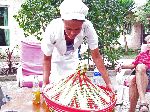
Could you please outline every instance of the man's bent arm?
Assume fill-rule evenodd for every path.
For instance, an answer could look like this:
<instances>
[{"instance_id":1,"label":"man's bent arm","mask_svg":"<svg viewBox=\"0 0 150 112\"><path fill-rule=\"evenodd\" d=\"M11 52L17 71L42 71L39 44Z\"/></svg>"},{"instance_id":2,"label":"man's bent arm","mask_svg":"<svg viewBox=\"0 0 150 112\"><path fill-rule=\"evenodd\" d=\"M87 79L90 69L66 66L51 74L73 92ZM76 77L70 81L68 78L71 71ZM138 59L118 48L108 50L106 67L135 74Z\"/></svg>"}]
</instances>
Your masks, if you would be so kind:
<instances>
[{"instance_id":1,"label":"man's bent arm","mask_svg":"<svg viewBox=\"0 0 150 112\"><path fill-rule=\"evenodd\" d=\"M44 55L43 64L43 84L45 85L49 83L50 72L51 70L51 56L48 56Z\"/></svg>"},{"instance_id":2,"label":"man's bent arm","mask_svg":"<svg viewBox=\"0 0 150 112\"><path fill-rule=\"evenodd\" d=\"M109 85L107 86L111 85L111 82L107 71L105 65L104 67L104 63L102 57L99 52L99 49L97 48L93 50L91 50L91 52L92 58L94 62L95 63L97 68L102 75L102 77L104 80L106 84L107 85Z\"/></svg>"}]
</instances>

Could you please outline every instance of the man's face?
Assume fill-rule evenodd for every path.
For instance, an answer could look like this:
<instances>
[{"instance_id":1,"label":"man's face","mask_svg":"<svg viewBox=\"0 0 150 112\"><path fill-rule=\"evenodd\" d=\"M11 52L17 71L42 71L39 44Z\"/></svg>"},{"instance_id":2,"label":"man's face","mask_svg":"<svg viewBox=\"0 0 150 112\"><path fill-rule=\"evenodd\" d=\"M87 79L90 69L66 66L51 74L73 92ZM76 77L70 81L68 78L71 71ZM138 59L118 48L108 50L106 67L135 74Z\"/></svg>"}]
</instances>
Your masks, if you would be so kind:
<instances>
[{"instance_id":1,"label":"man's face","mask_svg":"<svg viewBox=\"0 0 150 112\"><path fill-rule=\"evenodd\" d=\"M79 20L63 20L64 22L64 29L67 35L70 39L74 39L80 32L82 28L83 21Z\"/></svg>"},{"instance_id":2,"label":"man's face","mask_svg":"<svg viewBox=\"0 0 150 112\"><path fill-rule=\"evenodd\" d=\"M150 38L147 42L148 48L150 48Z\"/></svg>"}]
</instances>

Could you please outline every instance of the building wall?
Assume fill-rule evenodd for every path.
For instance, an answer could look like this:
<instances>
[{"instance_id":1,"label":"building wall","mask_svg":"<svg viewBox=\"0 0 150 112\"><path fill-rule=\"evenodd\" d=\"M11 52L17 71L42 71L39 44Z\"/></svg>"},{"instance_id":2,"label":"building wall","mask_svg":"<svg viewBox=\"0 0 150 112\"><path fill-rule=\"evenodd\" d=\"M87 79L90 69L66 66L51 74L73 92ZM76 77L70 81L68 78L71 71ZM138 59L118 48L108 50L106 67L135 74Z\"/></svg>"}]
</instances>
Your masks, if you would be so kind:
<instances>
[{"instance_id":1,"label":"building wall","mask_svg":"<svg viewBox=\"0 0 150 112\"><path fill-rule=\"evenodd\" d=\"M17 14L17 12L19 9L24 0L0 0L0 5L3 6L8 6L8 29L10 29L10 46L16 46L14 45L19 44L20 40L23 38L24 38L23 30L21 28L20 29L18 24L17 22L13 17L13 15Z\"/></svg>"},{"instance_id":2,"label":"building wall","mask_svg":"<svg viewBox=\"0 0 150 112\"><path fill-rule=\"evenodd\" d=\"M140 23L136 23L132 26L132 30L131 35L126 35L126 37L128 48L135 49L136 49L140 48L141 44L141 33L142 35L141 28L142 28ZM124 37L125 36L121 35L118 41L119 41L122 47L126 46L125 45Z\"/></svg>"}]
</instances>

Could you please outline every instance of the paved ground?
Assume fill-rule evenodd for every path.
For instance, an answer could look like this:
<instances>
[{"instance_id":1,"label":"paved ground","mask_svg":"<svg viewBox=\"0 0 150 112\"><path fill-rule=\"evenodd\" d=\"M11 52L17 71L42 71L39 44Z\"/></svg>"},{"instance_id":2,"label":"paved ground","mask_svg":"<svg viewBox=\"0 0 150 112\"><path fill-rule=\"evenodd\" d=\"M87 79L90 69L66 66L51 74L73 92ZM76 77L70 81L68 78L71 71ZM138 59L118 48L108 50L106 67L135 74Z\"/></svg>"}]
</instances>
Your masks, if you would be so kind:
<instances>
[{"instance_id":1,"label":"paved ground","mask_svg":"<svg viewBox=\"0 0 150 112\"><path fill-rule=\"evenodd\" d=\"M0 85L4 94L4 95L8 95L11 99L9 99L14 101L14 105L10 105L13 107L11 108L17 108L15 104L15 101L21 99L21 97L28 97L29 92L30 94L31 89L27 88L19 88L16 81L6 81L4 82L0 81ZM119 99L122 99L122 105L120 105L116 106L116 111L114 112L128 112L129 104L129 97L128 99L129 95L128 96L129 92L129 88L124 86L123 86L120 88L124 89L123 96L122 93L118 93L119 96L120 94ZM117 90L119 91L120 89L116 82L116 76L114 75L112 75L110 76L112 83ZM7 112L2 110L4 110L8 108L9 107L10 109L10 106L8 102L7 104L3 105L1 110L0 111L0 112L2 111L3 112ZM147 101L148 101L150 105L150 92L146 94ZM23 92L25 95L26 96L17 97L16 94L19 94ZM101 85L105 84L104 83L104 82L101 77ZM138 112L139 102L138 103L136 112ZM129 76L124 76L124 78L125 78ZM125 61L126 63L128 62L126 61ZM125 60L120 60L123 61ZM31 99L26 99L29 100ZM120 100L119 102L121 102Z\"/></svg>"},{"instance_id":2,"label":"paved ground","mask_svg":"<svg viewBox=\"0 0 150 112\"><path fill-rule=\"evenodd\" d=\"M14 108L17 108L15 104L15 101L21 99L21 98L22 97L17 97L16 93L17 94L21 94L19 93L24 92L25 94L25 96L21 96L24 97L28 97L28 93L29 94L31 90L28 88L20 88L17 86L17 82L15 81L6 81L4 82L0 82L1 88L2 86L3 93L6 93L3 95L8 95L11 99L9 100L14 100L14 105L11 105L12 106L14 106ZM129 104L128 95L129 91L128 93L128 87L122 87L124 88L124 92L122 102L124 104L116 106L116 111L114 112L128 112ZM114 76L110 76L112 82L115 88L117 88L116 81L116 77ZM7 108L9 106L9 109L10 107L11 106L9 105L7 104L3 106L2 105L2 110ZM146 95L147 99L149 102L150 105L150 93L149 93L147 94ZM101 84L103 85L104 84L103 80L101 80ZM137 107L137 111L135 112L138 112L138 104ZM28 98L27 100L29 100ZM2 112L4 112L3 110Z\"/></svg>"},{"instance_id":3,"label":"paved ground","mask_svg":"<svg viewBox=\"0 0 150 112\"><path fill-rule=\"evenodd\" d=\"M9 100L7 104L3 105L0 111L5 112L4 110L8 110L9 107L10 110L9 111L15 110L14 111L17 109L18 111L18 108L21 108L17 106L19 105L14 103L17 102L19 101L17 100L23 101L21 100L22 98L20 97L24 97L24 99L29 100L31 100L29 96L31 96L28 94L31 94L31 89L29 88L25 88L27 87L22 88L18 87L17 82L15 81L6 81L4 82L0 82L0 85L4 94L4 95L8 95L10 98L10 100L13 100L14 104L13 105L11 104L10 106L9 102ZM116 85L115 76L111 76L112 83L113 83L115 87ZM101 77L101 85L104 85L104 82ZM24 96L20 96L19 94L23 94L22 93L26 94ZM126 108L128 107L126 106L125 107L123 103L123 110ZM116 109L119 109L119 105ZM122 111L122 112L126 112L127 111ZM126 105L126 102L125 104Z\"/></svg>"}]
</instances>

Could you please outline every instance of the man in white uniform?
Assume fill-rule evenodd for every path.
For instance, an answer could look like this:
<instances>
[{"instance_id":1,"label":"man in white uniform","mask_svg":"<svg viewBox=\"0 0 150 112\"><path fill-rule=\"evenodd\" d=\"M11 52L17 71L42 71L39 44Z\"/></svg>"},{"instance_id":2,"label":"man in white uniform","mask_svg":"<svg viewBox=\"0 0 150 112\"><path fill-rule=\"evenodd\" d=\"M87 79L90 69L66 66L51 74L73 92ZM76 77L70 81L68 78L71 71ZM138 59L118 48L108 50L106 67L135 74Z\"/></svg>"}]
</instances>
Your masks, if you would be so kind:
<instances>
[{"instance_id":1,"label":"man in white uniform","mask_svg":"<svg viewBox=\"0 0 150 112\"><path fill-rule=\"evenodd\" d=\"M98 37L94 28L91 22L86 19L85 18L88 12L88 7L81 1L83 0L64 0L60 6L59 8L60 10L61 18L58 18L51 21L49 25L48 25L44 34L44 37L42 41L41 48L44 53L44 57L43 70L44 68L43 81L44 85L48 84L50 82L54 83L59 81L61 79L67 77L67 76L72 74L76 71L78 64L78 48L82 43L84 39L86 39L89 46L91 52L92 58L96 66L101 73L107 87L111 89L113 89L111 82L103 62L102 56L100 55L98 47Z\"/></svg>"}]
</instances>

